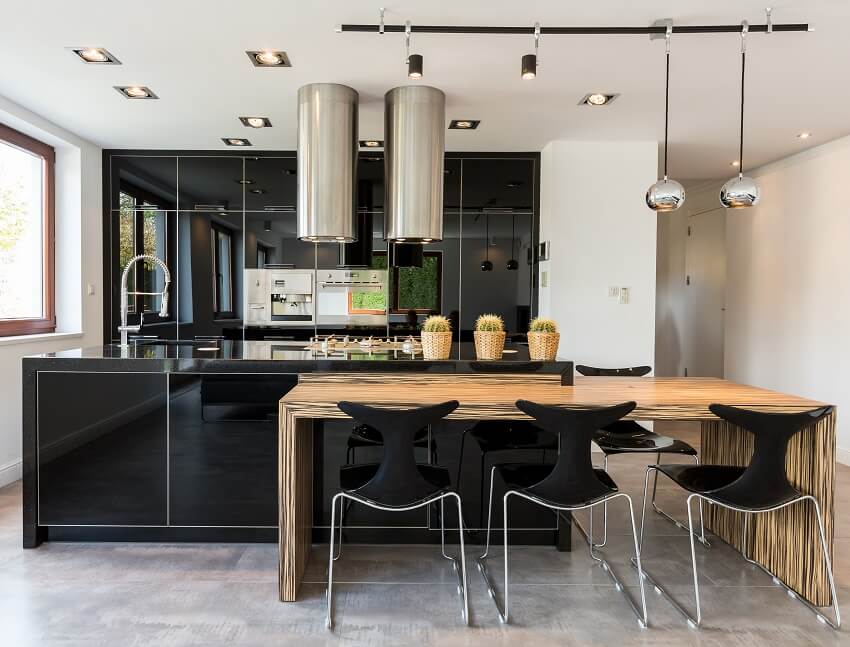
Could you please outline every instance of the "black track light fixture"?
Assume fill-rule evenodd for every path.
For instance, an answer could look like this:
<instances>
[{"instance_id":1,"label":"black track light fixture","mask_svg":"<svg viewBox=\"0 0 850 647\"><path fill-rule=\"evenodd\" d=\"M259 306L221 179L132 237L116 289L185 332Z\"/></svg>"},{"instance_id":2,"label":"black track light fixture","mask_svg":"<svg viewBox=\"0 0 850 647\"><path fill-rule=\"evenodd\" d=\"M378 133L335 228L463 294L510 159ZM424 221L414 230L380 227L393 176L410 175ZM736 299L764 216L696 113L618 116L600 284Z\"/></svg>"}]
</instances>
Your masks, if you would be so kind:
<instances>
[{"instance_id":1,"label":"black track light fixture","mask_svg":"<svg viewBox=\"0 0 850 647\"><path fill-rule=\"evenodd\" d=\"M406 21L405 26L405 37L406 59L408 67L408 78L416 80L421 79L423 75L423 57L419 54L410 54L411 21Z\"/></svg>"},{"instance_id":2,"label":"black track light fixture","mask_svg":"<svg viewBox=\"0 0 850 647\"><path fill-rule=\"evenodd\" d=\"M522 66L521 78L525 80L530 80L536 78L537 71L539 39L540 35L540 24L538 21L534 26L534 54L527 54L522 57Z\"/></svg>"},{"instance_id":3,"label":"black track light fixture","mask_svg":"<svg viewBox=\"0 0 850 647\"><path fill-rule=\"evenodd\" d=\"M515 228L515 213L512 216L512 235L511 254L511 258L507 261L506 265L506 269L510 271L515 271L519 269L519 264L514 255L516 249Z\"/></svg>"},{"instance_id":4,"label":"black track light fixture","mask_svg":"<svg viewBox=\"0 0 850 647\"><path fill-rule=\"evenodd\" d=\"M493 271L493 263L489 259L489 248L490 244L489 231L489 214L485 214L485 260L482 261L480 265L480 270L486 272Z\"/></svg>"}]
</instances>

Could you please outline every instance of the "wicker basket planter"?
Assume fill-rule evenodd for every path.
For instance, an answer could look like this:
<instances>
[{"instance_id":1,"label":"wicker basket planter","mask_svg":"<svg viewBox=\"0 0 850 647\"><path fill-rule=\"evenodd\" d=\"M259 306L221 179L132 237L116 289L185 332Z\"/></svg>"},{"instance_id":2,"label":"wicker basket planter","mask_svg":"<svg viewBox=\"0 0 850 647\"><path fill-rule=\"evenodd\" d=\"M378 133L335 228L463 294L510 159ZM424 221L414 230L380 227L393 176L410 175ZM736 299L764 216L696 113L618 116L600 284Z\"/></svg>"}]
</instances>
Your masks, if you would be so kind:
<instances>
[{"instance_id":1,"label":"wicker basket planter","mask_svg":"<svg viewBox=\"0 0 850 647\"><path fill-rule=\"evenodd\" d=\"M422 331L421 335L423 358L431 360L441 360L448 359L450 355L452 343L452 332L434 332Z\"/></svg>"},{"instance_id":2,"label":"wicker basket planter","mask_svg":"<svg viewBox=\"0 0 850 647\"><path fill-rule=\"evenodd\" d=\"M530 359L534 360L551 361L556 359L559 343L560 333L556 332L527 332Z\"/></svg>"},{"instance_id":3,"label":"wicker basket planter","mask_svg":"<svg viewBox=\"0 0 850 647\"><path fill-rule=\"evenodd\" d=\"M504 331L474 331L474 336L476 355L479 360L497 360L502 358L506 334Z\"/></svg>"}]
</instances>

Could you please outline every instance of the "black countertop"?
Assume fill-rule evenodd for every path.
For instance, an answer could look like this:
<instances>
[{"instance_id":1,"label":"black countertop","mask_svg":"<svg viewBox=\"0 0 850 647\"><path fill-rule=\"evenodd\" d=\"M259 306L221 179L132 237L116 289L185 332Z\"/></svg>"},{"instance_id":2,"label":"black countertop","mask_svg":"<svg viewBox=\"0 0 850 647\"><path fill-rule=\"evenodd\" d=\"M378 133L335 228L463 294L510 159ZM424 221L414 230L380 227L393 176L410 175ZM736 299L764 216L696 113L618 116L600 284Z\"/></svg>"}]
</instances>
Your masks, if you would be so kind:
<instances>
[{"instance_id":1,"label":"black countertop","mask_svg":"<svg viewBox=\"0 0 850 647\"><path fill-rule=\"evenodd\" d=\"M364 351L323 353L304 349L305 343L270 341L239 341L218 340L212 341L147 341L136 343L125 349L112 345L75 349L24 357L24 370L105 371L264 373L362 372L485 373L527 373L560 374L572 381L573 364L566 360L544 361L530 360L527 345L507 343L501 360L476 360L474 343L455 343L449 360L426 360L420 355L412 356L401 351Z\"/></svg>"}]
</instances>

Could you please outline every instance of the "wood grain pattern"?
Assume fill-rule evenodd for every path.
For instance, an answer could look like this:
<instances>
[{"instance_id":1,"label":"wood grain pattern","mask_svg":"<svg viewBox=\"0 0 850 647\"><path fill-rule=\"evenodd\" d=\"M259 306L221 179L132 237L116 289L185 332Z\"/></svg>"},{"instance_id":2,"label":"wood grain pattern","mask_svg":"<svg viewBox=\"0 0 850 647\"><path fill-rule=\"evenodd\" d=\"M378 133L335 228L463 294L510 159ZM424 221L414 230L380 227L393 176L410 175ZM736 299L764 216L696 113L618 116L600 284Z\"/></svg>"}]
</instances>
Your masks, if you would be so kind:
<instances>
[{"instance_id":1,"label":"wood grain pattern","mask_svg":"<svg viewBox=\"0 0 850 647\"><path fill-rule=\"evenodd\" d=\"M280 437L279 476L279 521L280 525L279 542L279 595L281 601L295 601L306 568L312 542L313 427L311 418L297 418L281 404L280 409L281 432Z\"/></svg>"},{"instance_id":2,"label":"wood grain pattern","mask_svg":"<svg viewBox=\"0 0 850 647\"><path fill-rule=\"evenodd\" d=\"M451 419L519 419L527 417L514 407L517 398L561 406L606 406L633 399L638 405L629 418L641 420L694 420L703 422L703 462L745 464L752 452L746 432L717 420L707 407L716 402L771 412L801 412L825 405L821 402L713 378L669 378L577 377L573 386L561 386L559 375L535 374L373 374L316 373L300 376L300 384L281 399L280 509L281 513L281 600L294 600L309 555L312 487L312 418L345 418L336 403L346 400L399 408L420 406L455 399L461 403ZM814 604L825 604L829 597L812 511L799 507L762 516L751 526L750 554ZM789 475L796 486L816 496L824 512L827 537L832 546L835 440L834 415L794 438L788 450ZM708 522L721 538L734 545L740 545L740 521L710 506Z\"/></svg>"},{"instance_id":3,"label":"wood grain pattern","mask_svg":"<svg viewBox=\"0 0 850 647\"><path fill-rule=\"evenodd\" d=\"M774 512L751 515L746 542L750 557L763 565L803 597L818 606L830 605L831 599L814 509L810 503L801 503ZM821 507L830 555L833 554L835 468L835 412L791 439L786 457L786 468L789 481L804 494L813 494ZM748 465L753 453L753 435L724 421L703 421L701 447L702 461L707 464ZM718 506L706 506L706 525L717 535L737 549L741 549L743 514Z\"/></svg>"}]
</instances>

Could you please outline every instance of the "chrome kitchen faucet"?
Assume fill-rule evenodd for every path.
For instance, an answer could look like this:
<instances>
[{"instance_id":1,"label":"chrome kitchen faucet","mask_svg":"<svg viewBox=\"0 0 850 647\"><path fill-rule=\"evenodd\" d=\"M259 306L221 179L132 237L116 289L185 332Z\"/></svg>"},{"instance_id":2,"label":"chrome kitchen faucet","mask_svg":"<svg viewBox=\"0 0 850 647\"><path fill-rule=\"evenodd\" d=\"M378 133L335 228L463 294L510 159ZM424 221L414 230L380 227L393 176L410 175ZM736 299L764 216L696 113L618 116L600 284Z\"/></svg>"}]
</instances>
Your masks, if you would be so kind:
<instances>
[{"instance_id":1,"label":"chrome kitchen faucet","mask_svg":"<svg viewBox=\"0 0 850 647\"><path fill-rule=\"evenodd\" d=\"M160 317L166 317L168 313L168 290L170 283L170 271L164 262L156 256L146 254L142 254L133 257L127 264L123 271L121 280L120 309L121 325L117 328L120 332L120 346L128 349L128 332L140 332L143 322L143 312L140 313L139 325L129 326L127 322L129 307L129 296L161 296ZM149 260L156 263L162 268L165 280L163 290L159 292L128 292L128 277L131 267L140 260Z\"/></svg>"}]
</instances>

